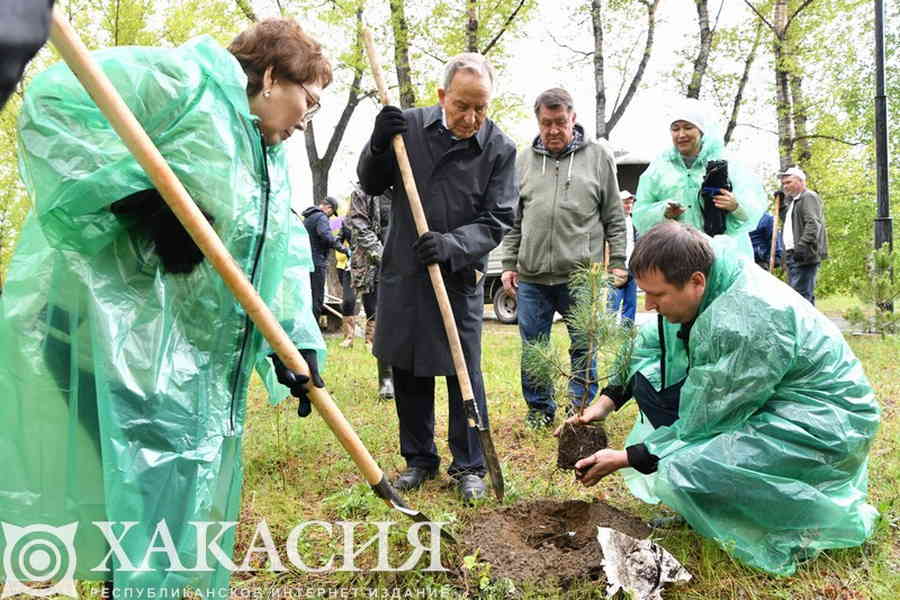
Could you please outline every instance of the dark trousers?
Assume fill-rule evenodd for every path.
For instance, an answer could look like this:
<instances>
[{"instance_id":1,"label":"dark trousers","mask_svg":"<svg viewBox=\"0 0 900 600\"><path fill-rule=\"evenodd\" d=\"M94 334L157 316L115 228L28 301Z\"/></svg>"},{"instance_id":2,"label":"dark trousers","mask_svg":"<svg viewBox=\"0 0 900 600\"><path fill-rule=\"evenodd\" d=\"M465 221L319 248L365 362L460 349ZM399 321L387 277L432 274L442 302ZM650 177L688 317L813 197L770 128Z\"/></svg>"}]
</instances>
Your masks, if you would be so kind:
<instances>
[{"instance_id":1,"label":"dark trousers","mask_svg":"<svg viewBox=\"0 0 900 600\"><path fill-rule=\"evenodd\" d=\"M340 282L342 286L342 302L341 309L342 315L346 317L355 315L356 297L355 291L351 284L351 274L349 270L339 269L337 271Z\"/></svg>"},{"instance_id":2,"label":"dark trousers","mask_svg":"<svg viewBox=\"0 0 900 600\"><path fill-rule=\"evenodd\" d=\"M517 294L517 314L520 333L523 343L549 339L555 311L559 312L563 317L567 317L574 301L569 292L568 284L548 285L520 282ZM582 378L589 378L592 383L586 387L581 381L574 379L569 384L569 396L573 406L590 404L597 392L595 360L591 359L588 372L585 372L587 350L571 342L569 352L573 373ZM523 369L521 375L523 396L530 409L539 411L552 418L555 414L556 408L553 389L534 385ZM571 327L569 328L570 343L573 339Z\"/></svg>"},{"instance_id":3,"label":"dark trousers","mask_svg":"<svg viewBox=\"0 0 900 600\"><path fill-rule=\"evenodd\" d=\"M787 253L788 277L788 282L791 287L812 304L815 305L815 289L817 274L819 263L801 265L796 263L793 250Z\"/></svg>"},{"instance_id":4,"label":"dark trousers","mask_svg":"<svg viewBox=\"0 0 900 600\"><path fill-rule=\"evenodd\" d=\"M368 320L374 320L376 316L377 304L377 284L371 292L363 294L362 299L364 311Z\"/></svg>"},{"instance_id":5,"label":"dark trousers","mask_svg":"<svg viewBox=\"0 0 900 600\"><path fill-rule=\"evenodd\" d=\"M316 266L315 270L310 273L310 282L312 298L312 306L315 317L317 321L324 311L324 296L326 277L326 272L327 266Z\"/></svg>"},{"instance_id":6,"label":"dark trousers","mask_svg":"<svg viewBox=\"0 0 900 600\"><path fill-rule=\"evenodd\" d=\"M412 372L392 367L395 392L395 401L399 423L400 449L408 467L417 467L436 471L441 463L434 441L434 396L435 380L433 376L417 377ZM453 459L447 473L452 477L467 473L483 476L486 472L478 432L468 426L457 377L449 375L446 379L448 391L449 418L448 423L448 442ZM480 370L475 370L470 367L469 374L476 402L483 420L487 425L487 414L483 380Z\"/></svg>"}]
</instances>

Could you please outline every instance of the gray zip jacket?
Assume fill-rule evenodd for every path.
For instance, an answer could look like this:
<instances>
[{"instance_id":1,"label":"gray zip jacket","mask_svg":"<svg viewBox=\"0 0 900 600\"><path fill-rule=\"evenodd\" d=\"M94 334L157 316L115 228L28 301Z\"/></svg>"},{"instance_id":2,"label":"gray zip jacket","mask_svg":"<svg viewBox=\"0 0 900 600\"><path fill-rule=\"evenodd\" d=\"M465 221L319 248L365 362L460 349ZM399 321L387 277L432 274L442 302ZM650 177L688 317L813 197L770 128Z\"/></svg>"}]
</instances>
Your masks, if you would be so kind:
<instances>
[{"instance_id":1,"label":"gray zip jacket","mask_svg":"<svg viewBox=\"0 0 900 600\"><path fill-rule=\"evenodd\" d=\"M530 149L520 152L516 163L519 187L519 205L513 227L503 240L502 269L517 271L522 282L549 285L567 283L571 275L579 266L589 262L603 263L604 257L604 241L610 241L610 268L625 268L626 240L625 218L619 195L615 164L611 151L599 143L584 139L583 127L575 124L575 140L557 157L553 157L543 146L538 136Z\"/></svg>"}]
</instances>

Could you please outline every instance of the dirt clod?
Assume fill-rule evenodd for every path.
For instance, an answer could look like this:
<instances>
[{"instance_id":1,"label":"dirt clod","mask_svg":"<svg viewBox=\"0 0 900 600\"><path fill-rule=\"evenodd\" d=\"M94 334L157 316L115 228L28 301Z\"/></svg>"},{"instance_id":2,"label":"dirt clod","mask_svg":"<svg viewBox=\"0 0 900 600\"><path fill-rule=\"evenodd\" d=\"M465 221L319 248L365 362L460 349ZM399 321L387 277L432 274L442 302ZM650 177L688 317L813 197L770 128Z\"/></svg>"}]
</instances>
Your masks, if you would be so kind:
<instances>
[{"instance_id":1,"label":"dirt clod","mask_svg":"<svg viewBox=\"0 0 900 600\"><path fill-rule=\"evenodd\" d=\"M518 581L557 578L561 584L586 577L596 579L602 576L601 549L596 540L597 527L610 527L637 538L644 538L650 535L650 529L644 522L603 502L564 501L539 500L526 504L509 506L490 511L473 519L462 537L469 555L477 551L479 559L492 564L492 575Z\"/></svg>"},{"instance_id":2,"label":"dirt clod","mask_svg":"<svg viewBox=\"0 0 900 600\"><path fill-rule=\"evenodd\" d=\"M583 425L574 425L568 424L564 426L559 438L557 462L557 467L561 469L574 470L577 461L598 451L608 446L606 433L602 425L595 423Z\"/></svg>"}]
</instances>

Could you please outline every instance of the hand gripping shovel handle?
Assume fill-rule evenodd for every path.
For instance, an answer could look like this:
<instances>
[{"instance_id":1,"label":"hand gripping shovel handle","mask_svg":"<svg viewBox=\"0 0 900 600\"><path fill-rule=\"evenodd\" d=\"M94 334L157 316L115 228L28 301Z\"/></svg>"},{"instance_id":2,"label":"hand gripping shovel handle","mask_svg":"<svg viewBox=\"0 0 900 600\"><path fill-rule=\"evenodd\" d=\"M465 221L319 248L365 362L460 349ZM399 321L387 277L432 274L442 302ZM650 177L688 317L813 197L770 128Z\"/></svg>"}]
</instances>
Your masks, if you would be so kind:
<instances>
[{"instance_id":1,"label":"hand gripping shovel handle","mask_svg":"<svg viewBox=\"0 0 900 600\"><path fill-rule=\"evenodd\" d=\"M430 264L427 268L440 310L452 357L468 421L469 426L478 431L486 464L497 500L502 500L504 493L504 486L502 474L490 433L482 417L478 412L455 320L438 264ZM392 141L394 150L417 231L420 236L429 230L402 136L397 134ZM390 98L385 82L378 54L375 48L371 33L366 27L362 31L372 72L383 104L390 104Z\"/></svg>"},{"instance_id":2,"label":"hand gripping shovel handle","mask_svg":"<svg viewBox=\"0 0 900 600\"><path fill-rule=\"evenodd\" d=\"M221 276L233 294L285 365L297 373L309 375L309 369L296 348L230 254L109 80L96 64L57 6L54 10L51 27L51 41L153 182L156 188L200 249ZM390 485L379 467L325 389L316 387L309 383L308 390L313 405L354 461L377 495L389 505L418 521L429 521L425 516L409 507Z\"/></svg>"}]
</instances>

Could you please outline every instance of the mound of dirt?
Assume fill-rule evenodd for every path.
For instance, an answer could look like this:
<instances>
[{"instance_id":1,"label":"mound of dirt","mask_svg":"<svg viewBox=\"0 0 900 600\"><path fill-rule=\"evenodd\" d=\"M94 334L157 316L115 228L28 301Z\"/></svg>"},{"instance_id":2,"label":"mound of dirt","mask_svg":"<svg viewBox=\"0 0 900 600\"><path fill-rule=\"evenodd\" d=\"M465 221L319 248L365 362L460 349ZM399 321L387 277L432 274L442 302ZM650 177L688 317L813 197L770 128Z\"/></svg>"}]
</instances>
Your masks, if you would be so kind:
<instances>
[{"instance_id":1,"label":"mound of dirt","mask_svg":"<svg viewBox=\"0 0 900 600\"><path fill-rule=\"evenodd\" d=\"M475 517L462 536L468 555L478 550L478 558L491 564L493 575L519 581L556 578L564 585L567 580L602 577L601 548L596 539L598 526L612 528L637 538L647 538L650 533L649 527L642 521L603 502L564 501L539 500L530 503L500 508Z\"/></svg>"}]
</instances>

